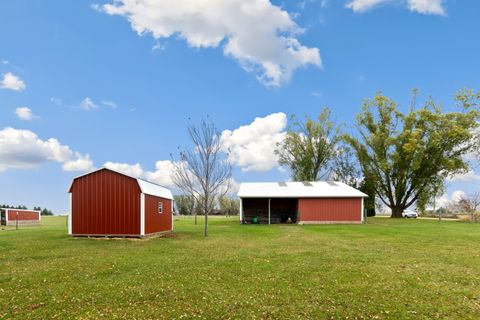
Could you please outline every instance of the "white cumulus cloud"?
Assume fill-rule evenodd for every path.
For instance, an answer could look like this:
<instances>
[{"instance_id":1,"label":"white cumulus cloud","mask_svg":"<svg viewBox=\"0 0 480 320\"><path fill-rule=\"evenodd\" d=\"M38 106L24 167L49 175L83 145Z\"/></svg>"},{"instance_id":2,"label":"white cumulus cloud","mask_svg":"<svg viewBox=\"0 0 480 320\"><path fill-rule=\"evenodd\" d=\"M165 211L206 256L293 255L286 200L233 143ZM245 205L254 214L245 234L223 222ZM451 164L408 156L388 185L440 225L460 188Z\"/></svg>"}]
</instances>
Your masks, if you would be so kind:
<instances>
[{"instance_id":1,"label":"white cumulus cloud","mask_svg":"<svg viewBox=\"0 0 480 320\"><path fill-rule=\"evenodd\" d=\"M174 186L173 182L171 178L171 173L174 167L174 163L172 161L168 160L160 160L156 162L155 167L155 171L151 172L146 172L145 175L148 180L155 182L161 185L170 186Z\"/></svg>"},{"instance_id":2,"label":"white cumulus cloud","mask_svg":"<svg viewBox=\"0 0 480 320\"><path fill-rule=\"evenodd\" d=\"M88 171L93 169L93 164L88 155L83 155L77 152L72 151L69 146L60 144L58 140L54 138L46 140L42 140L32 131L7 127L0 131L0 172L9 169L21 169L34 168L44 163L53 161L62 164L65 171Z\"/></svg>"},{"instance_id":3,"label":"white cumulus cloud","mask_svg":"<svg viewBox=\"0 0 480 320\"><path fill-rule=\"evenodd\" d=\"M352 0L346 4L346 7L351 9L356 12L363 12L385 3L391 2L391 0Z\"/></svg>"},{"instance_id":4,"label":"white cumulus cloud","mask_svg":"<svg viewBox=\"0 0 480 320\"><path fill-rule=\"evenodd\" d=\"M108 162L104 164L105 167L121 172L134 177L143 178L161 185L169 187L174 186L170 176L172 171L173 166L173 162L169 160L161 160L156 162L155 171L148 171L143 169L139 163L133 164L112 162Z\"/></svg>"},{"instance_id":5,"label":"white cumulus cloud","mask_svg":"<svg viewBox=\"0 0 480 320\"><path fill-rule=\"evenodd\" d=\"M19 119L27 121L29 121L33 119L35 117L31 109L27 107L18 107L20 108L16 108L15 113Z\"/></svg>"},{"instance_id":6,"label":"white cumulus cloud","mask_svg":"<svg viewBox=\"0 0 480 320\"><path fill-rule=\"evenodd\" d=\"M318 48L310 48L301 44L297 38L303 31L293 20L289 13L267 0L184 0L180 1L172 0L115 0L112 4L94 5L95 9L111 15L118 15L126 17L135 31L142 35L150 32L156 40L176 36L187 41L190 47L198 48L217 47L222 46L225 55L238 61L245 70L253 72L257 75L257 79L268 86L279 86L288 81L295 70L311 64L321 68L321 60Z\"/></svg>"},{"instance_id":7,"label":"white cumulus cloud","mask_svg":"<svg viewBox=\"0 0 480 320\"><path fill-rule=\"evenodd\" d=\"M424 14L440 15L444 15L446 14L445 10L443 6L443 0L409 0L408 3L408 8L412 11L413 11Z\"/></svg>"},{"instance_id":8,"label":"white cumulus cloud","mask_svg":"<svg viewBox=\"0 0 480 320\"><path fill-rule=\"evenodd\" d=\"M82 171L84 172L89 171L94 169L93 163L88 154L84 155L81 154L75 151L73 159L64 162L63 167L62 165L63 170L68 171Z\"/></svg>"},{"instance_id":9,"label":"white cumulus cloud","mask_svg":"<svg viewBox=\"0 0 480 320\"><path fill-rule=\"evenodd\" d=\"M13 90L18 91L22 91L26 89L26 86L24 82L17 76L9 72L5 74L4 73L3 78L0 82L0 88Z\"/></svg>"},{"instance_id":10,"label":"white cumulus cloud","mask_svg":"<svg viewBox=\"0 0 480 320\"><path fill-rule=\"evenodd\" d=\"M465 198L467 198L467 194L463 191L461 190L457 190L453 192L452 191L451 200L454 202L458 202L462 199Z\"/></svg>"},{"instance_id":11,"label":"white cumulus cloud","mask_svg":"<svg viewBox=\"0 0 480 320\"><path fill-rule=\"evenodd\" d=\"M437 209L441 207L446 207L451 203L451 199L449 198L447 194L444 194L440 196L435 198L435 209ZM427 208L429 210L433 210L433 204L431 204L431 207Z\"/></svg>"},{"instance_id":12,"label":"white cumulus cloud","mask_svg":"<svg viewBox=\"0 0 480 320\"><path fill-rule=\"evenodd\" d=\"M105 167L121 172L125 173L125 174L137 177L143 177L144 173L143 169L139 163L133 164L121 163L111 162L109 161L104 164Z\"/></svg>"},{"instance_id":13,"label":"white cumulus cloud","mask_svg":"<svg viewBox=\"0 0 480 320\"><path fill-rule=\"evenodd\" d=\"M90 110L98 108L98 106L91 98L87 97L80 103L80 107L85 110Z\"/></svg>"},{"instance_id":14,"label":"white cumulus cloud","mask_svg":"<svg viewBox=\"0 0 480 320\"><path fill-rule=\"evenodd\" d=\"M444 208L456 203L463 198L466 197L466 193L464 191L460 190L454 190L450 195L450 197L448 194L444 194L435 198L435 208L437 209L441 207L443 207ZM429 210L433 210L433 202L428 209Z\"/></svg>"},{"instance_id":15,"label":"white cumulus cloud","mask_svg":"<svg viewBox=\"0 0 480 320\"><path fill-rule=\"evenodd\" d=\"M363 12L382 5L391 4L397 4L399 3L406 6L410 10L421 14L442 15L446 14L443 4L444 0L382 0L351 0L347 2L346 7L351 9L356 12Z\"/></svg>"},{"instance_id":16,"label":"white cumulus cloud","mask_svg":"<svg viewBox=\"0 0 480 320\"><path fill-rule=\"evenodd\" d=\"M228 152L230 161L235 165L241 167L243 171L266 171L278 166L277 157L274 153L277 143L281 142L285 136L285 130L287 123L287 117L285 113L279 112L267 116L263 118L257 118L251 123L233 130L224 130L221 135L221 141L224 151Z\"/></svg>"},{"instance_id":17,"label":"white cumulus cloud","mask_svg":"<svg viewBox=\"0 0 480 320\"><path fill-rule=\"evenodd\" d=\"M449 181L456 182L480 182L480 175L476 174L476 172L472 170L462 174L458 174L448 179Z\"/></svg>"}]
</instances>

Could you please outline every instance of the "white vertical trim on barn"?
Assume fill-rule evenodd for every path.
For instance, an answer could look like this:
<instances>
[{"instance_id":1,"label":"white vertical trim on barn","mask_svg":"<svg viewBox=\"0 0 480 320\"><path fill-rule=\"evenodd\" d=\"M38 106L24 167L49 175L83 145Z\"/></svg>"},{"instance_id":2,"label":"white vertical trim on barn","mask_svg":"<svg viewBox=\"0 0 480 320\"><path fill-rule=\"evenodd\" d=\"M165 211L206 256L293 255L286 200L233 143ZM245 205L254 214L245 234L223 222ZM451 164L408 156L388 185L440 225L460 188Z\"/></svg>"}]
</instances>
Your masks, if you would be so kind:
<instances>
[{"instance_id":1,"label":"white vertical trim on barn","mask_svg":"<svg viewBox=\"0 0 480 320\"><path fill-rule=\"evenodd\" d=\"M140 198L140 236L144 236L145 234L145 194L143 193L141 193Z\"/></svg>"},{"instance_id":2,"label":"white vertical trim on barn","mask_svg":"<svg viewBox=\"0 0 480 320\"><path fill-rule=\"evenodd\" d=\"M171 218L171 231L173 231L173 213L175 202L174 200L171 200L171 213L172 211Z\"/></svg>"},{"instance_id":3,"label":"white vertical trim on barn","mask_svg":"<svg viewBox=\"0 0 480 320\"><path fill-rule=\"evenodd\" d=\"M363 224L364 222L365 217L364 208L364 198L362 198L361 203L361 220Z\"/></svg>"},{"instance_id":4,"label":"white vertical trim on barn","mask_svg":"<svg viewBox=\"0 0 480 320\"><path fill-rule=\"evenodd\" d=\"M68 234L71 235L72 235L72 222L73 214L72 216L73 211L72 204L72 193L69 193L69 215L67 216L68 222Z\"/></svg>"}]
</instances>

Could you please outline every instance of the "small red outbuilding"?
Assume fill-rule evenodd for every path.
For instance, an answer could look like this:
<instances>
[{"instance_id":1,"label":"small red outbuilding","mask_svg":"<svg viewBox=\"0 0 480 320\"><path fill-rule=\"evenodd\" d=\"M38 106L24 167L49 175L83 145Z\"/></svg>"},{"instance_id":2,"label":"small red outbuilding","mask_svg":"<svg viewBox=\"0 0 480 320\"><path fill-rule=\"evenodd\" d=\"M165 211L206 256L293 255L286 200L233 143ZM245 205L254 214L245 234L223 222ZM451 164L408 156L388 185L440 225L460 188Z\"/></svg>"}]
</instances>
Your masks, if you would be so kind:
<instances>
[{"instance_id":1,"label":"small red outbuilding","mask_svg":"<svg viewBox=\"0 0 480 320\"><path fill-rule=\"evenodd\" d=\"M34 210L13 209L5 208L0 208L0 225L14 225L18 223L20 225L24 225L39 224L41 220L41 216L40 211Z\"/></svg>"},{"instance_id":2,"label":"small red outbuilding","mask_svg":"<svg viewBox=\"0 0 480 320\"><path fill-rule=\"evenodd\" d=\"M364 219L363 200L367 195L341 182L325 181L318 181L314 182L291 182L269 183L242 183L237 194L240 198L240 219L242 223L288 223L311 224L344 223L362 223Z\"/></svg>"},{"instance_id":3,"label":"small red outbuilding","mask_svg":"<svg viewBox=\"0 0 480 320\"><path fill-rule=\"evenodd\" d=\"M155 183L144 180L107 168L101 168L73 179L69 191L70 195L69 234L73 236L97 236L130 237L143 237L172 231L173 227L172 220L173 197L170 190Z\"/></svg>"}]
</instances>

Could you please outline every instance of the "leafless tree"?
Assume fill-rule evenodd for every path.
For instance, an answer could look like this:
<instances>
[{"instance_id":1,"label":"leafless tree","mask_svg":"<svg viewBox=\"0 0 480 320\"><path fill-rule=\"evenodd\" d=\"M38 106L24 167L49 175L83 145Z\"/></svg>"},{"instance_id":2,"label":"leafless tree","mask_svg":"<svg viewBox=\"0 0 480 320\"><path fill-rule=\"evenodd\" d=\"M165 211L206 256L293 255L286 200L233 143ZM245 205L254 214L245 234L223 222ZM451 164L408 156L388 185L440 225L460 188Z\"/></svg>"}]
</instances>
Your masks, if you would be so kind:
<instances>
[{"instance_id":1,"label":"leafless tree","mask_svg":"<svg viewBox=\"0 0 480 320\"><path fill-rule=\"evenodd\" d=\"M461 197L458 201L458 205L465 213L469 213L471 218L470 217L471 222L476 222L476 217L478 209L480 209L480 192L475 192L477 193L469 194L471 195Z\"/></svg>"},{"instance_id":2,"label":"leafless tree","mask_svg":"<svg viewBox=\"0 0 480 320\"><path fill-rule=\"evenodd\" d=\"M175 185L181 190L194 198L197 205L203 212L205 216L205 224L204 235L208 236L208 215L213 209L218 199L228 193L231 187L232 179L232 168L228 159L228 155L222 151L219 133L213 123L204 119L197 125L191 125L187 126L188 133L190 138L193 143L193 147L189 148L183 147L179 148L179 158L174 163L174 167L171 174L172 179Z\"/></svg>"}]
</instances>

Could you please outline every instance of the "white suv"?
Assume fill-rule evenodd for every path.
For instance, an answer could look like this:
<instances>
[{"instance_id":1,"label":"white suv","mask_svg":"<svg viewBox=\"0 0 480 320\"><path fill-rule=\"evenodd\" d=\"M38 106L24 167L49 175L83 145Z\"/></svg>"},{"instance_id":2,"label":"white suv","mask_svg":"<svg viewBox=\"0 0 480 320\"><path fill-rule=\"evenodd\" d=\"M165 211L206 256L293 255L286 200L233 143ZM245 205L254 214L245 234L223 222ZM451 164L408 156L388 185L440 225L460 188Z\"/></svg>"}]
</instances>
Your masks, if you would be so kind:
<instances>
[{"instance_id":1,"label":"white suv","mask_svg":"<svg viewBox=\"0 0 480 320\"><path fill-rule=\"evenodd\" d=\"M418 216L418 215L415 211L411 210L405 210L402 215L404 216L402 217L409 218L417 218Z\"/></svg>"}]
</instances>

